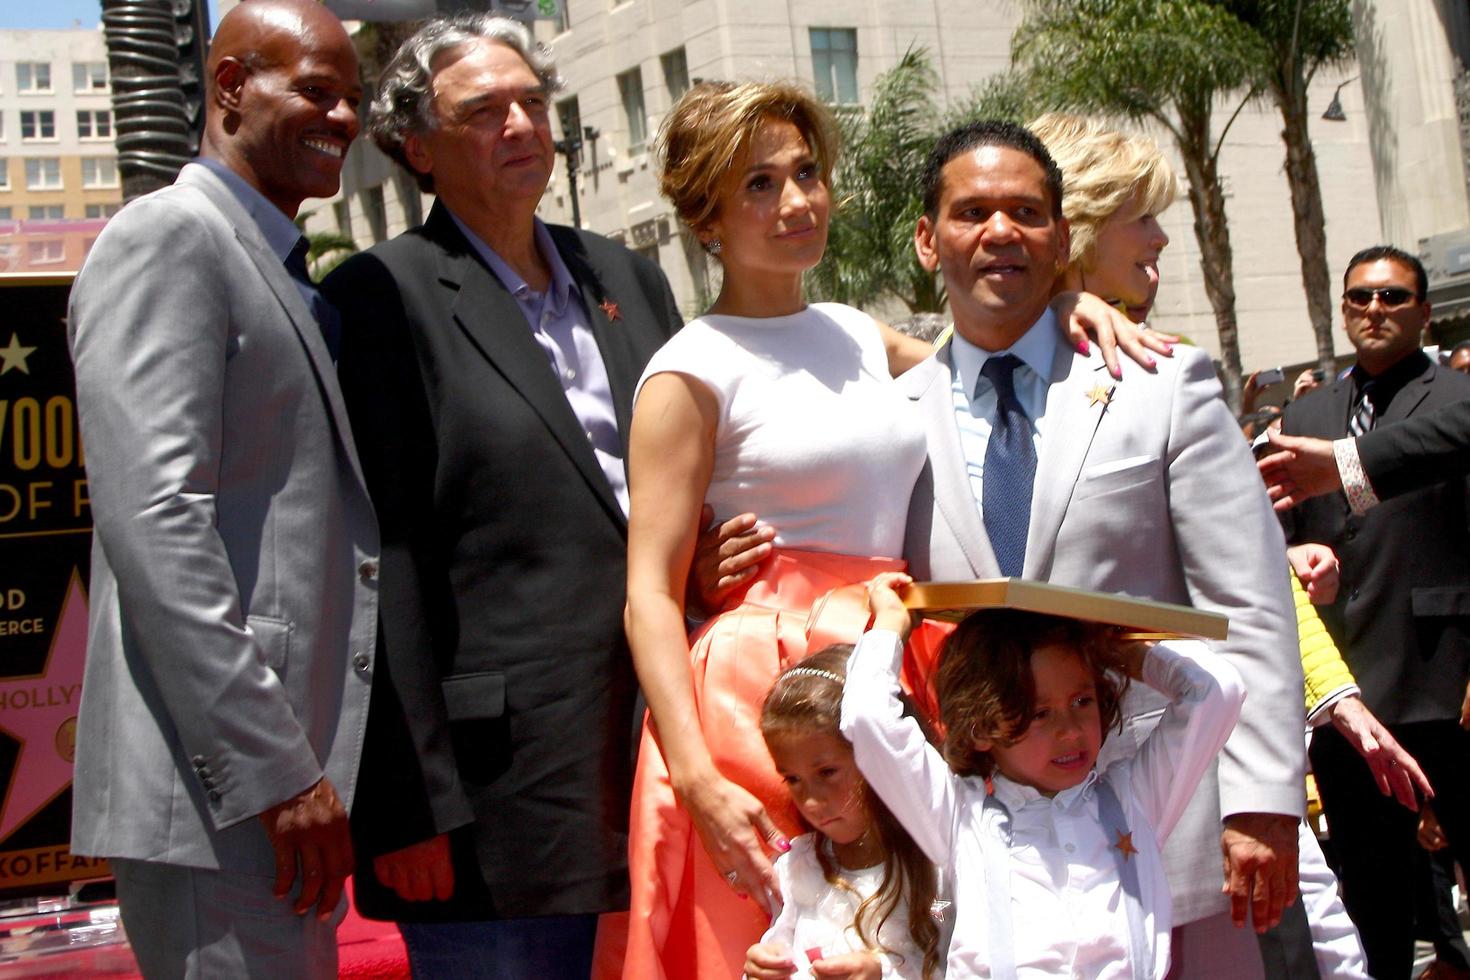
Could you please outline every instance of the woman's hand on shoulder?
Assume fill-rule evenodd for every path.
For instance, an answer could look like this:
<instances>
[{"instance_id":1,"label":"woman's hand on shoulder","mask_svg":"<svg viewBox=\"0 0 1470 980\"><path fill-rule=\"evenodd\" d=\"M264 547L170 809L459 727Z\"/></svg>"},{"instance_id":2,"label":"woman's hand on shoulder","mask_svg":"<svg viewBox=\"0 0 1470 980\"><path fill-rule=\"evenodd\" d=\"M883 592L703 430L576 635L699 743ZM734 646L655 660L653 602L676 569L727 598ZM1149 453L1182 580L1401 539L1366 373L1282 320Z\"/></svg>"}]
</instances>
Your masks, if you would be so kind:
<instances>
[{"instance_id":1,"label":"woman's hand on shoulder","mask_svg":"<svg viewBox=\"0 0 1470 980\"><path fill-rule=\"evenodd\" d=\"M1118 356L1118 349L1149 371L1157 365L1153 355L1172 356L1173 345L1179 342L1179 337L1148 329L1146 324L1136 324L1100 298L1086 292L1062 292L1052 299L1051 306L1060 324L1076 348L1085 355L1089 349L1088 335L1094 338L1104 361L1114 378L1121 378Z\"/></svg>"},{"instance_id":2,"label":"woman's hand on shoulder","mask_svg":"<svg viewBox=\"0 0 1470 980\"><path fill-rule=\"evenodd\" d=\"M769 914L776 914L774 898L779 897L779 888L767 849L782 853L790 850L790 842L775 825L758 799L745 789L711 769L707 774L675 789L681 805L687 810L709 858L738 894L752 898Z\"/></svg>"}]
</instances>

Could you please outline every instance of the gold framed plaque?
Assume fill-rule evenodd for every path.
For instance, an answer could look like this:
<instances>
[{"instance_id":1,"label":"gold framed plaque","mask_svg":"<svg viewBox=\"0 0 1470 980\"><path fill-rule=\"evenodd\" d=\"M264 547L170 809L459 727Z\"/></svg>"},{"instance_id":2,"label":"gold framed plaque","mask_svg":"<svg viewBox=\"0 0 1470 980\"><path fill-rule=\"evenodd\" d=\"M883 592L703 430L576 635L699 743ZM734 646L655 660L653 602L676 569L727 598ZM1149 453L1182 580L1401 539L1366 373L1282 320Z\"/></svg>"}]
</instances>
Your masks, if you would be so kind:
<instances>
[{"instance_id":1,"label":"gold framed plaque","mask_svg":"<svg viewBox=\"0 0 1470 980\"><path fill-rule=\"evenodd\" d=\"M1228 628L1228 616L1185 606L1109 593L1105 593L1016 578L997 578L969 581L912 583L902 595L905 605L928 618L957 622L981 608L1010 608L1116 625L1134 631L1133 638L1144 639L1186 638L1212 640L1225 640Z\"/></svg>"}]
</instances>

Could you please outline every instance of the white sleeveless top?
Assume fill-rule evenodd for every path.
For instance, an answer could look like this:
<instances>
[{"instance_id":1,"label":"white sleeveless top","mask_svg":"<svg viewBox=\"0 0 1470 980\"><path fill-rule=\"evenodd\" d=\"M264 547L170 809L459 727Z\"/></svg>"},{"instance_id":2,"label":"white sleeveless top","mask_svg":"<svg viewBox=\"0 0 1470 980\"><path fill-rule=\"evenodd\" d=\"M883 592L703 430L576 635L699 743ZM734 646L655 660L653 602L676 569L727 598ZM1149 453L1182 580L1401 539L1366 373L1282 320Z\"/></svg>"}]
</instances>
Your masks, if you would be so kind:
<instances>
[{"instance_id":1,"label":"white sleeveless top","mask_svg":"<svg viewBox=\"0 0 1470 980\"><path fill-rule=\"evenodd\" d=\"M821 303L789 316L766 318L707 315L687 323L648 363L638 389L653 375L672 371L701 381L717 398L720 410L711 483L706 498L720 521L748 511L776 529L778 546L853 555L889 557L901 556L910 494L927 454L917 406L901 393L891 379L884 345L875 320L862 312L840 304Z\"/></svg>"}]
</instances>

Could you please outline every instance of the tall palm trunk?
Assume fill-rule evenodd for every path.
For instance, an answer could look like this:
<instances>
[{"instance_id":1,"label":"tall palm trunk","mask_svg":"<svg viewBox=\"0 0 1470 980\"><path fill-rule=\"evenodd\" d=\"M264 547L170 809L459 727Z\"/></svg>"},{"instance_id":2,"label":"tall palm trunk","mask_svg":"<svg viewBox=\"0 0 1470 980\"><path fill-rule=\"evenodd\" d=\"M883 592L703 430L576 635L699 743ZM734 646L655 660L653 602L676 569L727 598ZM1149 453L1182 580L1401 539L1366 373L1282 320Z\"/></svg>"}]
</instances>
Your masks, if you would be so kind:
<instances>
[{"instance_id":1,"label":"tall palm trunk","mask_svg":"<svg viewBox=\"0 0 1470 980\"><path fill-rule=\"evenodd\" d=\"M1300 76L1287 73L1273 80L1272 94L1284 122L1282 137L1286 147L1286 170L1290 191L1294 226L1308 313L1316 342L1319 365L1330 374L1334 368L1332 284L1326 256L1325 223L1319 176L1314 151L1310 142L1305 84Z\"/></svg>"}]
</instances>

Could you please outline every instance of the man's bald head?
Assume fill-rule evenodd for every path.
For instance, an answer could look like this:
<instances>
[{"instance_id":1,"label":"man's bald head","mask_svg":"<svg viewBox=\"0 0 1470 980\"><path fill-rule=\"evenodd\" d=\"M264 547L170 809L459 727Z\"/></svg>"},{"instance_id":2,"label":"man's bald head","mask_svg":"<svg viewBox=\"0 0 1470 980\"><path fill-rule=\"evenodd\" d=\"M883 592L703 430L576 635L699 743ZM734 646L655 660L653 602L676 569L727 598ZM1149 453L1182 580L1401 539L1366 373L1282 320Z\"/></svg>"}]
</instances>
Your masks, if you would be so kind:
<instances>
[{"instance_id":1,"label":"man's bald head","mask_svg":"<svg viewBox=\"0 0 1470 980\"><path fill-rule=\"evenodd\" d=\"M207 82L208 100L203 155L222 161L289 215L294 216L303 198L330 196L337 190L343 155L358 129L357 108L361 93L356 54L342 24L329 10L312 0L245 0L222 19L211 44Z\"/></svg>"}]
</instances>

